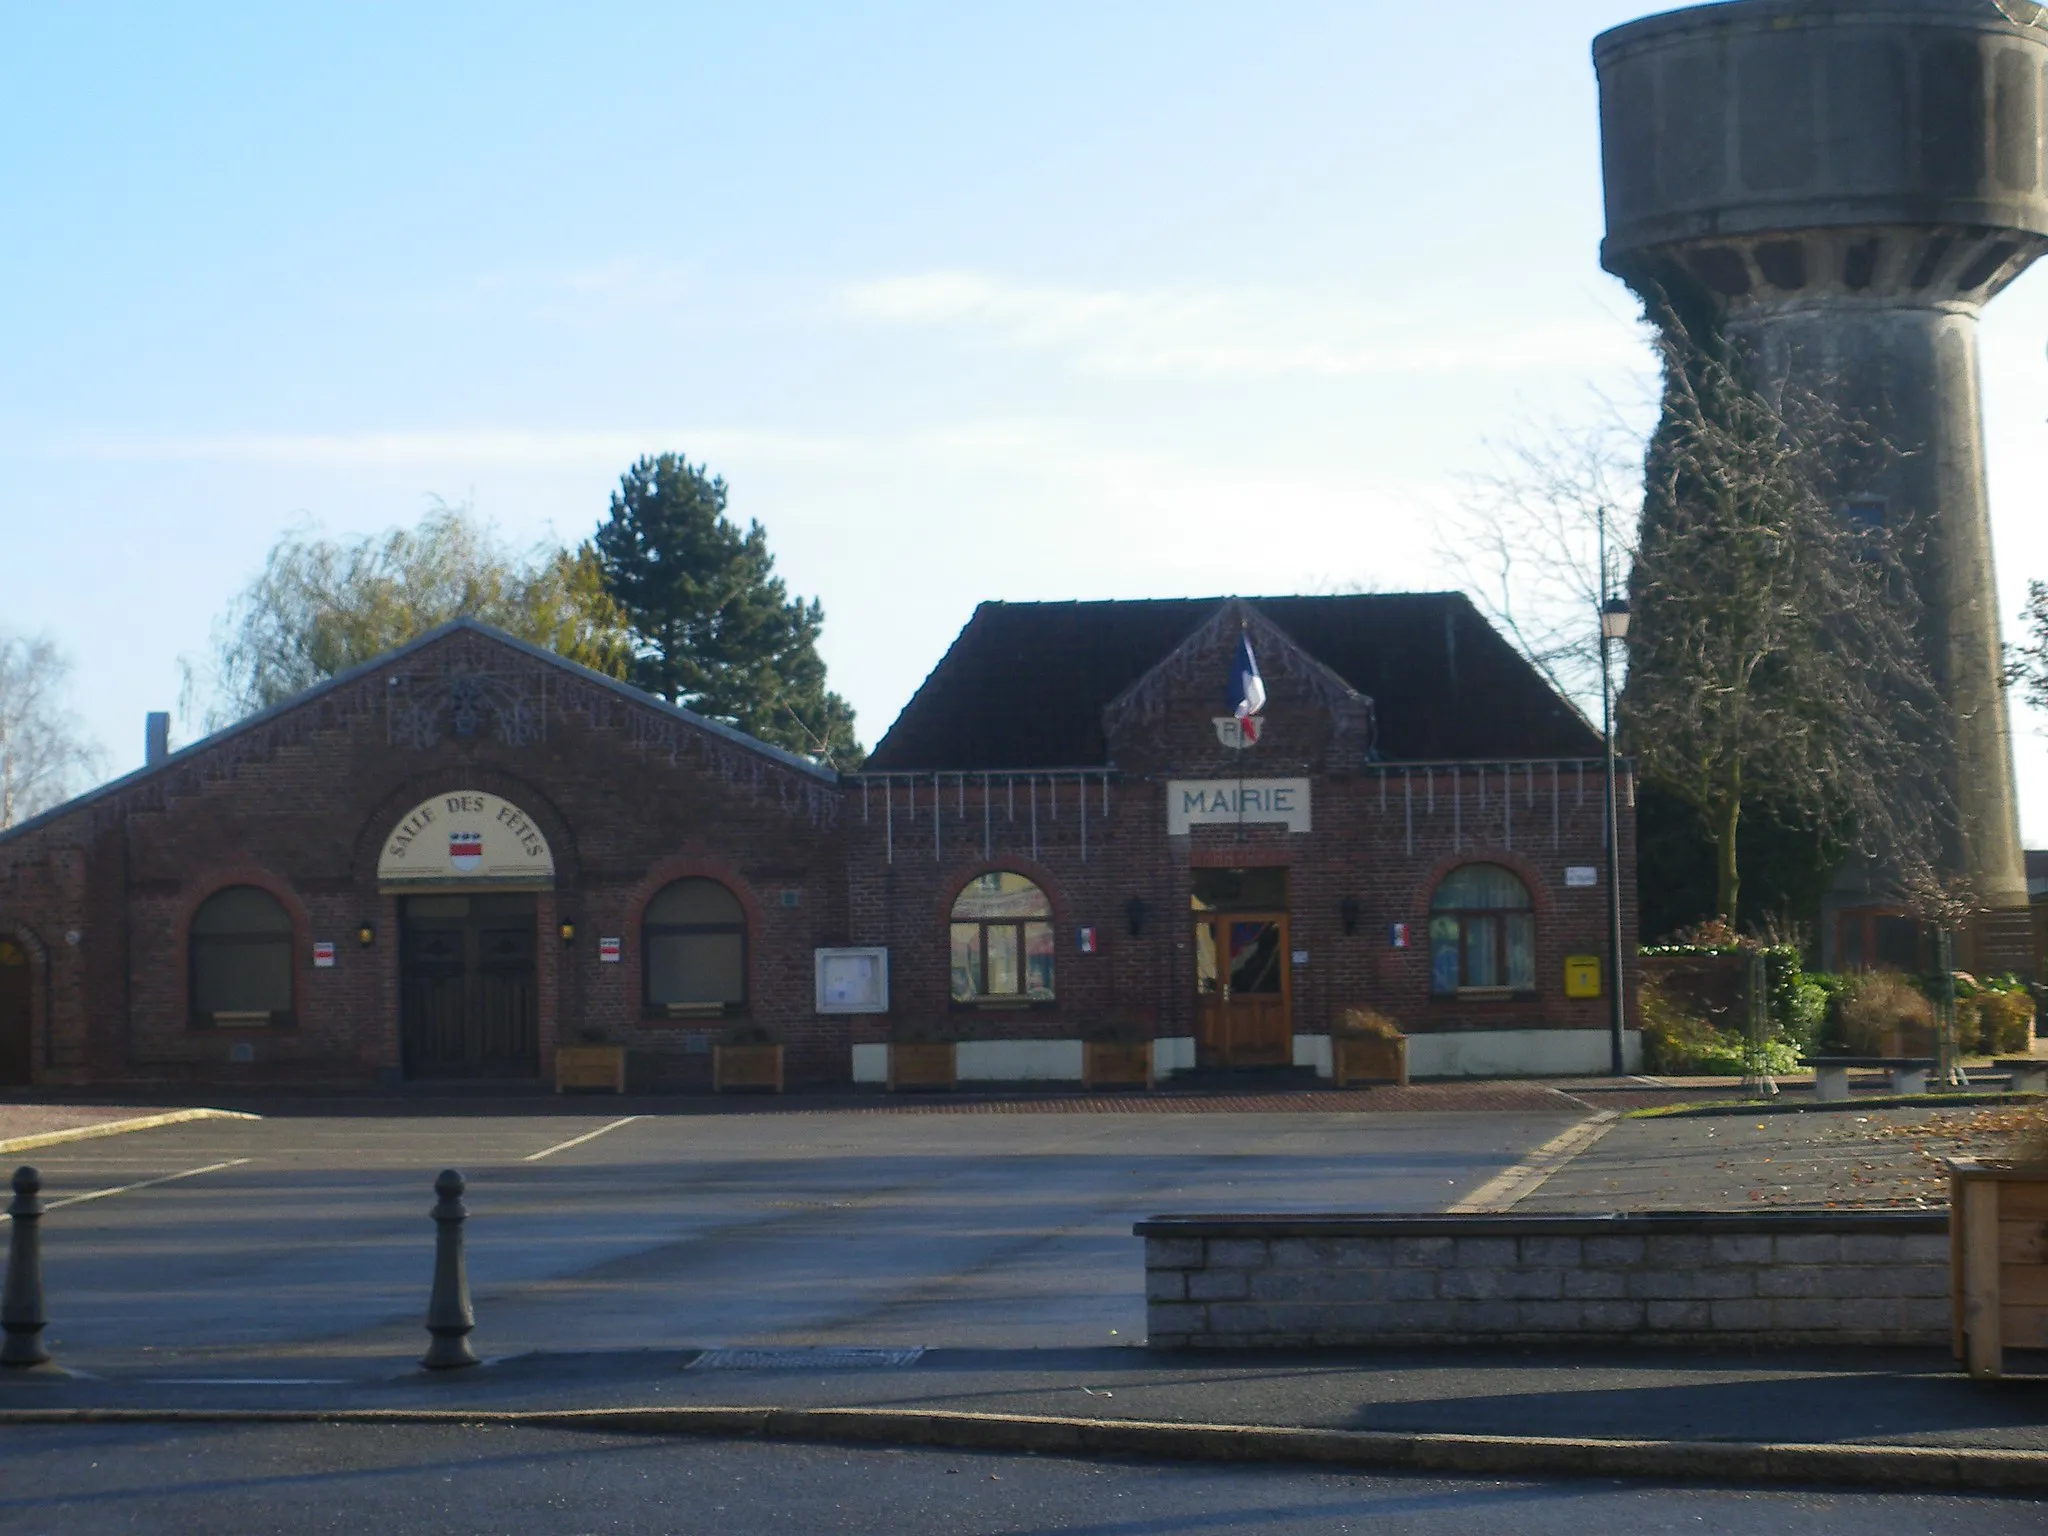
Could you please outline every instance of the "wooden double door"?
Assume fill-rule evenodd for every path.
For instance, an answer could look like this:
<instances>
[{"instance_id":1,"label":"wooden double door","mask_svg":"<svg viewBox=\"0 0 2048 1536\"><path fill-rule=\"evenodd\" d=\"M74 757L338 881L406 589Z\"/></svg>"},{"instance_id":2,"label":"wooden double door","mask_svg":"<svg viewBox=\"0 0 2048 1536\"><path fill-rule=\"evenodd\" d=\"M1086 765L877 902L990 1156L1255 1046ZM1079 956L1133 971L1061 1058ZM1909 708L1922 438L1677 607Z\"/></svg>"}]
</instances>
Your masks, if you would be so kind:
<instances>
[{"instance_id":1,"label":"wooden double door","mask_svg":"<svg viewBox=\"0 0 2048 1536\"><path fill-rule=\"evenodd\" d=\"M33 1020L31 972L26 952L11 940L0 939L0 1087L28 1086L31 1082L33 1062Z\"/></svg>"},{"instance_id":2,"label":"wooden double door","mask_svg":"<svg viewBox=\"0 0 2048 1536\"><path fill-rule=\"evenodd\" d=\"M533 1077L538 1074L537 902L531 894L419 896L403 899L401 914L401 1039L404 1073L409 1078Z\"/></svg>"},{"instance_id":3,"label":"wooden double door","mask_svg":"<svg viewBox=\"0 0 2048 1536\"><path fill-rule=\"evenodd\" d=\"M1201 912L1194 915L1198 1064L1207 1067L1290 1066L1293 1062L1289 920L1285 913Z\"/></svg>"}]
</instances>

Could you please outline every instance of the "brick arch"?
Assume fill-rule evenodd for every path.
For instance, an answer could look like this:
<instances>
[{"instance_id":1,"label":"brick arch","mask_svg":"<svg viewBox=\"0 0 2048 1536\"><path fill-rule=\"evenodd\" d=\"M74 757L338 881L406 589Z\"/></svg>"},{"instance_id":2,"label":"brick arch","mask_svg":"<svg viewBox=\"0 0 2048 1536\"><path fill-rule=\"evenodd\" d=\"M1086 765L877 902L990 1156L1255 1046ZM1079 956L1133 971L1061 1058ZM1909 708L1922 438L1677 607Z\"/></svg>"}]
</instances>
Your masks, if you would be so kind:
<instances>
[{"instance_id":1,"label":"brick arch","mask_svg":"<svg viewBox=\"0 0 2048 1536\"><path fill-rule=\"evenodd\" d=\"M49 949L37 931L24 920L14 920L0 914L0 938L14 942L23 950L28 960L31 1039L30 1072L32 1083L38 1082L51 1065L54 1052L54 1009ZM36 1049L38 1024L41 1050Z\"/></svg>"},{"instance_id":2,"label":"brick arch","mask_svg":"<svg viewBox=\"0 0 2048 1536\"><path fill-rule=\"evenodd\" d=\"M546 839L555 864L555 889L573 888L580 883L580 850L568 819L554 799L536 783L491 767L479 766L418 772L400 780L372 806L358 832L351 858L352 877L360 883L373 885L384 840L408 809L457 787L475 789L512 802L535 819Z\"/></svg>"},{"instance_id":3,"label":"brick arch","mask_svg":"<svg viewBox=\"0 0 2048 1536\"><path fill-rule=\"evenodd\" d=\"M642 939L646 909L660 892L678 880L694 878L710 879L728 889L740 903L747 932L746 954L748 1011L752 1012L758 993L760 958L764 945L767 910L750 883L732 863L711 856L679 854L656 861L627 897L625 932L621 933L621 966L630 968L636 1000L636 1016L644 1016L646 1004Z\"/></svg>"},{"instance_id":4,"label":"brick arch","mask_svg":"<svg viewBox=\"0 0 2048 1536\"><path fill-rule=\"evenodd\" d=\"M206 866L187 882L174 914L173 930L177 936L177 985L178 1015L185 1029L192 1029L191 968L191 924L199 908L213 896L233 887L251 886L269 893L284 909L291 923L293 952L292 975L292 1015L295 1028L304 1026L311 964L312 928L308 911L290 882L266 867L251 863Z\"/></svg>"},{"instance_id":5,"label":"brick arch","mask_svg":"<svg viewBox=\"0 0 2048 1536\"><path fill-rule=\"evenodd\" d=\"M1066 906L1057 876L1041 863L1022 856L995 855L952 864L941 881L935 916L942 926L950 923L953 905L968 882L983 874L1000 871L1020 874L1030 880L1045 894L1052 909L1051 921L1057 928L1064 927L1066 920Z\"/></svg>"},{"instance_id":6,"label":"brick arch","mask_svg":"<svg viewBox=\"0 0 2048 1536\"><path fill-rule=\"evenodd\" d=\"M1501 847L1475 847L1440 861L1421 876L1411 896L1411 910L1426 922L1434 894L1445 878L1458 869L1475 864L1494 864L1508 869L1520 879L1529 893L1532 910L1540 923L1552 916L1554 903L1538 868L1520 853Z\"/></svg>"}]
</instances>

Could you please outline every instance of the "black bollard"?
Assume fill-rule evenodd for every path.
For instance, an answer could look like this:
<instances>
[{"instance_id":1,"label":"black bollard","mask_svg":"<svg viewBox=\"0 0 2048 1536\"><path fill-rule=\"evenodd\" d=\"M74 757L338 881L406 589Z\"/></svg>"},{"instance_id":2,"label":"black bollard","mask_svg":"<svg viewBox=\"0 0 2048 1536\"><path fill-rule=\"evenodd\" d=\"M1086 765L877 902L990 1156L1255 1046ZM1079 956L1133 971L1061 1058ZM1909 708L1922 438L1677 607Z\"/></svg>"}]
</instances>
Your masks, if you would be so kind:
<instances>
[{"instance_id":1,"label":"black bollard","mask_svg":"<svg viewBox=\"0 0 2048 1536\"><path fill-rule=\"evenodd\" d=\"M446 1370L479 1364L467 1338L476 1324L466 1273L463 1224L468 1214L462 1199L467 1184L458 1170L444 1170L434 1183L438 1200L431 1214L436 1226L436 1260L426 1325L433 1340L421 1363L428 1370Z\"/></svg>"},{"instance_id":2,"label":"black bollard","mask_svg":"<svg viewBox=\"0 0 2048 1536\"><path fill-rule=\"evenodd\" d=\"M39 1226L44 1207L39 1197L42 1183L38 1169L25 1165L16 1170L12 1182L14 1197L8 1209L11 1225L4 1296L0 1296L0 1326L4 1326L4 1344L0 1344L0 1367L30 1367L46 1363L50 1357L40 1338L47 1323L41 1275Z\"/></svg>"}]
</instances>

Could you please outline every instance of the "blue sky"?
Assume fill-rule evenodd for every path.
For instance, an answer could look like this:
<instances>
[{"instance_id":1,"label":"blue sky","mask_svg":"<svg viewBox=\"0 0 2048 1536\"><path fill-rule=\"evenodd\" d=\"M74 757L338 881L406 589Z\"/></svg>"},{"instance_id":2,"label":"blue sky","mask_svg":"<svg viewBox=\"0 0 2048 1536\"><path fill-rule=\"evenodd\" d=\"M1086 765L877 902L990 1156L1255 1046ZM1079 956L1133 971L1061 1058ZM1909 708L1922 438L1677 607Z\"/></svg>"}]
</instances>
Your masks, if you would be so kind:
<instances>
[{"instance_id":1,"label":"blue sky","mask_svg":"<svg viewBox=\"0 0 2048 1536\"><path fill-rule=\"evenodd\" d=\"M342 535L413 522L435 496L471 502L515 543L587 534L622 469L640 452L683 451L728 478L735 515L760 518L794 589L825 601L827 661L872 743L979 600L1450 586L1442 526L1494 440L1643 396L1650 367L1629 297L1596 263L1601 224L1591 36L1641 7L1560 0L1519 10L1354 4L1121 5L29 6L0 10L0 356L0 626L54 635L74 659L76 707L120 771L140 761L143 712L175 704L179 656L202 657L211 623L283 528L302 520ZM1983 330L1996 532L2009 616L2029 575L2046 576L2048 278L2033 273L1994 306ZM2029 841L2048 840L2048 745L2026 716L2018 740Z\"/></svg>"}]
</instances>

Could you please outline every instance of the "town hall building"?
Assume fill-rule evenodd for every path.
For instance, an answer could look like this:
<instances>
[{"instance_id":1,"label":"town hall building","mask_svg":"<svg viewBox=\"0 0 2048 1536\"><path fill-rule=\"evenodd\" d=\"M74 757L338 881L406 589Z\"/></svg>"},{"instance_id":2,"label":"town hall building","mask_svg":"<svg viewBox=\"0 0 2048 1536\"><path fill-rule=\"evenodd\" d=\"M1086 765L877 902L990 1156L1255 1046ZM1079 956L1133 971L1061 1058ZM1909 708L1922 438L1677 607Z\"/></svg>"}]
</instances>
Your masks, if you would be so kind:
<instances>
[{"instance_id":1,"label":"town hall building","mask_svg":"<svg viewBox=\"0 0 2048 1536\"><path fill-rule=\"evenodd\" d=\"M652 1091L709 1089L715 1046L736 1039L780 1042L790 1086L881 1083L905 1041L949 1041L961 1084L1079 1082L1089 1039L1149 1041L1153 1073L1331 1067L1331 1032L1347 1009L1373 1008L1400 1023L1415 1076L1586 1074L1609 1065L1605 819L1600 736L1456 593L982 605L859 772L838 774L472 621L458 621L0 835L0 1085L549 1083L563 1046L624 1046L628 1085ZM1633 783L1620 779L1623 932L1634 932ZM1247 719L1227 707L1233 660L1248 645L1266 697Z\"/></svg>"}]
</instances>

